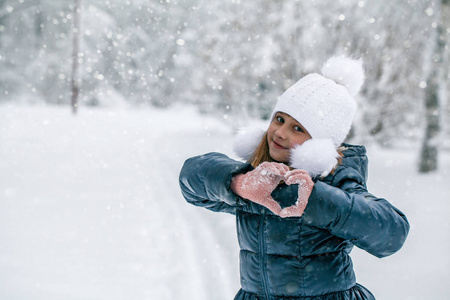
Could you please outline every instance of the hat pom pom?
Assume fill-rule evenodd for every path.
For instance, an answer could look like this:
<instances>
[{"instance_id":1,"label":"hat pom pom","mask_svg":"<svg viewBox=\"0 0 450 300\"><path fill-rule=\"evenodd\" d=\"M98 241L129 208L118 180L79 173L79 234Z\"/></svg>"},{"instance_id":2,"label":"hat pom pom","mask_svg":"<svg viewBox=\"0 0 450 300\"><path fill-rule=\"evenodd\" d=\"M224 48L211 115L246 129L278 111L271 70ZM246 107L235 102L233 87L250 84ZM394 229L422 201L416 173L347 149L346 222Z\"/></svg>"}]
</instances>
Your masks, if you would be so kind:
<instances>
[{"instance_id":1,"label":"hat pom pom","mask_svg":"<svg viewBox=\"0 0 450 300\"><path fill-rule=\"evenodd\" d=\"M323 177L328 175L338 163L339 154L336 149L332 141L328 139L309 139L302 144L297 146L291 151L290 166L297 169L302 169L308 172L311 177L315 177L319 175Z\"/></svg>"},{"instance_id":2,"label":"hat pom pom","mask_svg":"<svg viewBox=\"0 0 450 300\"><path fill-rule=\"evenodd\" d=\"M359 92L365 80L365 76L362 59L357 60L349 58L345 56L336 56L330 58L323 66L321 70L323 76L334 81L338 84L345 86L351 95L354 96Z\"/></svg>"},{"instance_id":3,"label":"hat pom pom","mask_svg":"<svg viewBox=\"0 0 450 300\"><path fill-rule=\"evenodd\" d=\"M233 141L233 150L236 155L240 158L246 161L251 158L262 139L265 133L265 130L259 127L255 126L246 127L239 130Z\"/></svg>"}]
</instances>

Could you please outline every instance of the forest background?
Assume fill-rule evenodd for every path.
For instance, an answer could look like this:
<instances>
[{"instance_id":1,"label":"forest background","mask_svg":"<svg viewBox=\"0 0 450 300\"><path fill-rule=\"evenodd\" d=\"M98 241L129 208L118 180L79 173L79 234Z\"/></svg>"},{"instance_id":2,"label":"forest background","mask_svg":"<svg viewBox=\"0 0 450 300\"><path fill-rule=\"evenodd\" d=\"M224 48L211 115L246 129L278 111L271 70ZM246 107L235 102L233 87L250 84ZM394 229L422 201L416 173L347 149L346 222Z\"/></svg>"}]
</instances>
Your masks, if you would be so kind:
<instances>
[{"instance_id":1,"label":"forest background","mask_svg":"<svg viewBox=\"0 0 450 300\"><path fill-rule=\"evenodd\" d=\"M167 107L177 103L192 103L203 113L216 115L235 129L241 126L250 118L267 119L276 100L289 86L306 74L319 71L324 61L334 54L344 54L364 60L368 78L358 99L359 110L349 139L362 143L374 142L389 147L408 141L422 153L422 160L431 153L423 150L424 146L437 148L430 152L450 148L448 124L450 108L447 99L450 78L448 41L450 36L449 4L447 0L371 1L354 0L324 1L245 1L241 0L219 1L194 0L128 1L96 1L0 0L0 102L42 103L68 106L74 93L73 82L78 83L79 95L78 106L148 106Z\"/></svg>"}]
</instances>

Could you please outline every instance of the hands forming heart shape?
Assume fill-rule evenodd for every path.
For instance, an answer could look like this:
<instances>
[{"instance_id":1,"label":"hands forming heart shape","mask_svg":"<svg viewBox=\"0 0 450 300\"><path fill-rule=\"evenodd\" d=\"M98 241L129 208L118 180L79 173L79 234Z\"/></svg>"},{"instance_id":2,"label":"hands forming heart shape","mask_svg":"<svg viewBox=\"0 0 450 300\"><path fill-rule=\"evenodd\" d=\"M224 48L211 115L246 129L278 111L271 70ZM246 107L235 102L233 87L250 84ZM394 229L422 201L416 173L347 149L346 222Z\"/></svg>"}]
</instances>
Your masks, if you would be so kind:
<instances>
[{"instance_id":1,"label":"hands forming heart shape","mask_svg":"<svg viewBox=\"0 0 450 300\"><path fill-rule=\"evenodd\" d=\"M283 218L288 217L300 217L305 209L314 184L310 176L306 171L297 169L291 171L287 165L281 163L271 162L265 162L260 164L257 168L247 173L234 176L231 185L231 189L238 195L253 202L257 203L267 208L277 215ZM281 209L281 206L271 196L272 191L278 186L281 181L284 181L287 185L298 184L298 198L294 205Z\"/></svg>"}]
</instances>

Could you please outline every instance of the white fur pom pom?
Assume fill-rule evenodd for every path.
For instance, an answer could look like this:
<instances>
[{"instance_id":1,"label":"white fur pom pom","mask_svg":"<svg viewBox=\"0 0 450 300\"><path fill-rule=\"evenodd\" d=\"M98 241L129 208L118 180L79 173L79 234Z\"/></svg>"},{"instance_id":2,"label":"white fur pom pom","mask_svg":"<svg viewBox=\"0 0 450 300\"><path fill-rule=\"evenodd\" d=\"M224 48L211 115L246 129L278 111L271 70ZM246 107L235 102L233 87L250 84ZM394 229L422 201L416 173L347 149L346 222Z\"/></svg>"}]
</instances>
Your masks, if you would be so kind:
<instances>
[{"instance_id":1,"label":"white fur pom pom","mask_svg":"<svg viewBox=\"0 0 450 300\"><path fill-rule=\"evenodd\" d=\"M291 151L290 166L296 169L302 169L308 172L311 177L314 177L319 175L323 177L329 174L337 164L338 162L339 155L332 141L328 139L311 139L304 142L303 144L296 147Z\"/></svg>"},{"instance_id":2,"label":"white fur pom pom","mask_svg":"<svg viewBox=\"0 0 450 300\"><path fill-rule=\"evenodd\" d=\"M365 76L362 59L356 60L343 56L336 56L330 58L323 66L321 70L323 76L334 81L338 84L345 86L351 95L354 96L359 92L364 82Z\"/></svg>"},{"instance_id":3,"label":"white fur pom pom","mask_svg":"<svg viewBox=\"0 0 450 300\"><path fill-rule=\"evenodd\" d=\"M238 157L246 161L251 157L260 143L265 132L265 130L259 127L255 126L250 126L252 127L247 127L240 129L238 133L235 137L233 141L233 150Z\"/></svg>"}]
</instances>

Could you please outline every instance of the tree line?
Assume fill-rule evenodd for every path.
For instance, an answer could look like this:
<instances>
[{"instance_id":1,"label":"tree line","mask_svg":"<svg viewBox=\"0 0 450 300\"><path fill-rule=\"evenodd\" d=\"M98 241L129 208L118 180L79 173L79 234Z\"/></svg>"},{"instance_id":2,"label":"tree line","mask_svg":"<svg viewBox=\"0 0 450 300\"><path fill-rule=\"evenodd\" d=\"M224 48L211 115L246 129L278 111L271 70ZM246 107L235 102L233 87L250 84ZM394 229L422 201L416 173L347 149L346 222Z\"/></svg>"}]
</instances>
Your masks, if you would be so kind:
<instances>
[{"instance_id":1,"label":"tree line","mask_svg":"<svg viewBox=\"0 0 450 300\"><path fill-rule=\"evenodd\" d=\"M61 1L39 0L0 0L0 101L44 102L54 104L73 104L74 92L79 93L78 105L106 106L123 104L165 107L180 102L196 105L203 113L214 113L235 127L251 117L267 119L278 96L299 78L311 72L318 72L323 62L335 53L364 58L367 80L358 99L359 112L350 138L364 141L370 140L389 147L399 140L408 140L422 145L422 158L429 155L431 163L419 167L424 171L434 168L432 162L438 147L448 146L448 118L450 110L447 99L449 76L449 55L450 17L447 0L372 1L356 0L319 1L243 0L218 1L196 0L123 0Z\"/></svg>"}]
</instances>

